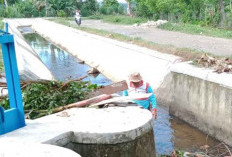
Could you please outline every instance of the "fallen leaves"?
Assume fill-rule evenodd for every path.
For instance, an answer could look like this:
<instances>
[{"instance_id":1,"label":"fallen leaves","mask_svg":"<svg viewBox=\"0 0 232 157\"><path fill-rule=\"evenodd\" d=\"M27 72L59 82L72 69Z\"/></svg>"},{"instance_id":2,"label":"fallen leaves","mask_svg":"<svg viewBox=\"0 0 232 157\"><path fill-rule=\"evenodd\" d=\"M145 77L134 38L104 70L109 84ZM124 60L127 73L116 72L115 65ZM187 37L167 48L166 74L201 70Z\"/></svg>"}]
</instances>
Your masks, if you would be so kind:
<instances>
[{"instance_id":1,"label":"fallen leaves","mask_svg":"<svg viewBox=\"0 0 232 157\"><path fill-rule=\"evenodd\" d=\"M225 58L219 59L215 57L212 57L206 54L203 54L200 59L197 60L197 64L207 68L211 67L216 70L215 71L215 72L220 73L226 72L227 73L232 73L232 60L228 58Z\"/></svg>"}]
</instances>

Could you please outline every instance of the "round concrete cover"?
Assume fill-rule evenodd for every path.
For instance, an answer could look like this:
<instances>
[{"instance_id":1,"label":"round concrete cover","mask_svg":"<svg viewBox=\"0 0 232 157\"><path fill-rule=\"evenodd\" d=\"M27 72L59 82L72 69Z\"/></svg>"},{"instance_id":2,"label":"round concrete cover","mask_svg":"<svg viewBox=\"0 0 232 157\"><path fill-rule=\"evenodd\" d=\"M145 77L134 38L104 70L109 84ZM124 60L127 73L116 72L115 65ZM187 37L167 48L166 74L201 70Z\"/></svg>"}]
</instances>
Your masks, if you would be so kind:
<instances>
[{"instance_id":1,"label":"round concrete cover","mask_svg":"<svg viewBox=\"0 0 232 157\"><path fill-rule=\"evenodd\" d=\"M0 157L81 157L80 155L71 150L61 147L52 145L44 144L0 144Z\"/></svg>"}]
</instances>

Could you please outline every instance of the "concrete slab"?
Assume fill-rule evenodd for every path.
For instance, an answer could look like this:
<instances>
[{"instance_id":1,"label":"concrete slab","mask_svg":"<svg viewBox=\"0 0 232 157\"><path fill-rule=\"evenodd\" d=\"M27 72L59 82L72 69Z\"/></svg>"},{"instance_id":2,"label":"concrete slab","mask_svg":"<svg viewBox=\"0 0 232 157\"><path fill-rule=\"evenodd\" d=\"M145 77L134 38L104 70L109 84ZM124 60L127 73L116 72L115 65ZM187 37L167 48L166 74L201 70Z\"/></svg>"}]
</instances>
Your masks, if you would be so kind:
<instances>
[{"instance_id":1,"label":"concrete slab","mask_svg":"<svg viewBox=\"0 0 232 157\"><path fill-rule=\"evenodd\" d=\"M153 129L152 116L150 111L136 107L113 107L111 108L99 109L87 108L83 108L66 110L68 117L60 117L61 113L59 113L41 118L34 120L27 120L24 128L19 129L7 134L0 136L0 143L30 143L44 143L58 145L62 146L66 144L70 141L80 143L97 144L113 144L131 141Z\"/></svg>"},{"instance_id":2,"label":"concrete slab","mask_svg":"<svg viewBox=\"0 0 232 157\"><path fill-rule=\"evenodd\" d=\"M80 155L69 149L51 145L45 144L36 144L32 143L28 144L12 143L6 143L2 144L1 142L0 146L1 148L0 153L0 157L81 157Z\"/></svg>"},{"instance_id":3,"label":"concrete slab","mask_svg":"<svg viewBox=\"0 0 232 157\"><path fill-rule=\"evenodd\" d=\"M192 64L192 62L182 62L184 63L179 63L174 65L171 67L171 71L177 73L188 75L194 77L201 78L199 79L205 80L207 81L216 83L227 87L232 88L232 74L227 73L223 73L219 74L215 72L215 70L208 68L206 68L198 67Z\"/></svg>"},{"instance_id":4,"label":"concrete slab","mask_svg":"<svg viewBox=\"0 0 232 157\"><path fill-rule=\"evenodd\" d=\"M36 144L49 144L63 147L71 149L86 157L101 157L107 155L114 157L124 157L125 155L129 157L138 156L142 156L146 157L155 156L155 150L153 130L153 122L151 112L137 107L112 107L103 109L85 108L77 108L63 111L65 112L65 114L59 113L34 120L30 120L26 121L27 126L4 135L0 136L0 156L2 149L1 144L7 144L4 148L13 148L8 144L12 144L18 143L26 148L27 145ZM26 153L23 151L19 151L20 155ZM4 152L2 152L8 156L9 151ZM53 150L50 151L51 155L53 157ZM40 153L44 153L44 149L42 149ZM142 147L146 147L146 150Z\"/></svg>"}]
</instances>

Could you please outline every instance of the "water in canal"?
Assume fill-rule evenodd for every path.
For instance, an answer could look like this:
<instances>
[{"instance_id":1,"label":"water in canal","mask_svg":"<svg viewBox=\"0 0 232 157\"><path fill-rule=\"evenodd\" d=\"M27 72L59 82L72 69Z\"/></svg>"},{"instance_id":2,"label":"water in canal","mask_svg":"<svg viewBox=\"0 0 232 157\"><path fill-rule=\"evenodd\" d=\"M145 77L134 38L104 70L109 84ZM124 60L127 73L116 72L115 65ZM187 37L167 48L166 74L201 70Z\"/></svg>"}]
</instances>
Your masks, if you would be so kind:
<instances>
[{"instance_id":1,"label":"water in canal","mask_svg":"<svg viewBox=\"0 0 232 157\"><path fill-rule=\"evenodd\" d=\"M40 36L40 35L34 33L32 34L25 34L24 36L26 40L30 45L36 52L42 61L52 73L54 77L58 80L63 81L79 78L83 76L87 75L89 76L82 81L90 81L94 84L103 85L107 85L111 83L113 83L112 82L101 74L95 75L88 75L88 70L92 68L85 64L81 64L79 60L68 53L57 47L53 44L52 44Z\"/></svg>"},{"instance_id":2,"label":"water in canal","mask_svg":"<svg viewBox=\"0 0 232 157\"><path fill-rule=\"evenodd\" d=\"M211 147L219 143L209 137L206 142L207 135L206 135L194 128L185 123L170 115L169 114L168 109L158 105L158 118L154 122L154 130L157 154L169 154L175 149L183 150L188 151L200 151L200 146L207 144ZM27 41L36 52L39 56L43 62L53 74L56 79L63 81L70 79L74 79L86 75L90 67L88 65L80 64L78 59L45 40L45 39L36 34L26 34L24 36ZM100 74L96 76L89 76L84 80L89 80L93 83L100 85L105 85L113 83L101 74Z\"/></svg>"}]
</instances>

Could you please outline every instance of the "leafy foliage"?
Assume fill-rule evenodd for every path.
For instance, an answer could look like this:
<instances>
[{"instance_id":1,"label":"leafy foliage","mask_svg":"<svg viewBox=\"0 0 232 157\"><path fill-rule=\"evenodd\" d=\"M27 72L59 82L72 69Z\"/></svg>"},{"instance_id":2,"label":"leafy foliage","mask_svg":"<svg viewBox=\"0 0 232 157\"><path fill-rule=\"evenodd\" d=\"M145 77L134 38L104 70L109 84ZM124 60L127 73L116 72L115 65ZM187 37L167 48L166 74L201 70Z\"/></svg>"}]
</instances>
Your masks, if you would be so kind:
<instances>
[{"instance_id":1,"label":"leafy foliage","mask_svg":"<svg viewBox=\"0 0 232 157\"><path fill-rule=\"evenodd\" d=\"M168 22L162 25L158 26L159 28L167 30L176 31L192 34L202 35L215 37L224 38L232 39L232 31L230 30L214 28L212 27L206 26L202 27L201 25L203 25L200 23L196 25L197 24L180 23L174 23Z\"/></svg>"},{"instance_id":2,"label":"leafy foliage","mask_svg":"<svg viewBox=\"0 0 232 157\"><path fill-rule=\"evenodd\" d=\"M102 20L106 22L115 23L127 25L132 25L138 23L142 23L147 21L147 19L145 18L131 17L123 15L113 16L114 15L110 15L106 16L102 16Z\"/></svg>"},{"instance_id":3,"label":"leafy foliage","mask_svg":"<svg viewBox=\"0 0 232 157\"><path fill-rule=\"evenodd\" d=\"M22 89L22 94L24 106L24 109L26 113L30 113L29 117L32 119L37 118L41 116L47 115L52 113L53 109L58 108L56 107L62 106L76 102L88 98L89 94L92 90L97 88L97 84L91 84L88 82L74 81L69 83L65 83L52 81L51 82L45 83L40 82L27 85L26 87ZM0 102L0 105L4 107L5 109L9 108L9 104L8 97L4 97Z\"/></svg>"},{"instance_id":4,"label":"leafy foliage","mask_svg":"<svg viewBox=\"0 0 232 157\"><path fill-rule=\"evenodd\" d=\"M18 11L19 10L23 17L35 17L39 16L39 11L34 4L30 1L23 1L17 4Z\"/></svg>"},{"instance_id":5,"label":"leafy foliage","mask_svg":"<svg viewBox=\"0 0 232 157\"><path fill-rule=\"evenodd\" d=\"M124 10L123 6L119 4L117 0L104 0L101 7L99 8L99 12L106 15L118 14L122 14L124 11Z\"/></svg>"},{"instance_id":6,"label":"leafy foliage","mask_svg":"<svg viewBox=\"0 0 232 157\"><path fill-rule=\"evenodd\" d=\"M66 15L71 16L69 15L73 15L75 8L75 1L71 0L65 0L67 1L59 0L48 0L49 4L49 7L53 9L57 12L57 14L58 16L58 12L62 10L64 11ZM59 14L60 16L61 14L61 13Z\"/></svg>"},{"instance_id":7,"label":"leafy foliage","mask_svg":"<svg viewBox=\"0 0 232 157\"><path fill-rule=\"evenodd\" d=\"M170 21L179 22L192 23L201 21L201 24L209 25L214 26L218 26L222 19L221 16L223 13L223 11L220 11L221 6L219 5L219 1L223 1L224 7L225 7L224 11L226 15L225 26L232 28L230 27L231 23L229 22L228 24L228 21L232 21L232 19L230 16L232 9L230 6L230 0L134 0L134 1L136 5L134 9L137 15L139 16L143 16L158 19L156 18L165 19Z\"/></svg>"},{"instance_id":8,"label":"leafy foliage","mask_svg":"<svg viewBox=\"0 0 232 157\"><path fill-rule=\"evenodd\" d=\"M95 0L86 0L83 4L81 8L81 15L85 16L89 16L95 14L95 13L97 10L99 6L98 5L97 1Z\"/></svg>"},{"instance_id":9,"label":"leafy foliage","mask_svg":"<svg viewBox=\"0 0 232 157\"><path fill-rule=\"evenodd\" d=\"M66 13L62 10L59 10L57 13L58 17L66 17Z\"/></svg>"}]
</instances>

